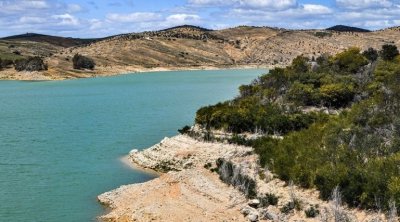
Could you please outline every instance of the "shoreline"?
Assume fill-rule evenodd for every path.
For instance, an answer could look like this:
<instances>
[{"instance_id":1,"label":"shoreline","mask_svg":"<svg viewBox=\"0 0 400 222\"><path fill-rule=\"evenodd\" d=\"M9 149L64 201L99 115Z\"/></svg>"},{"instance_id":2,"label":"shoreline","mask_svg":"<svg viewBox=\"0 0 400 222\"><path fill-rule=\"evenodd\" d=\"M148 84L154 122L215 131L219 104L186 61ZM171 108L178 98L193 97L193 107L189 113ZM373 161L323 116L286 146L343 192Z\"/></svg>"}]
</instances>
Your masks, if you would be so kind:
<instances>
[{"instance_id":1,"label":"shoreline","mask_svg":"<svg viewBox=\"0 0 400 222\"><path fill-rule=\"evenodd\" d=\"M163 174L154 170L145 168L140 166L141 165L136 164L133 162L129 160L129 155L126 155L121 157L120 156L119 160L123 165L133 170L133 171L147 173L145 174L151 175L156 177L156 178L162 175Z\"/></svg>"},{"instance_id":2,"label":"shoreline","mask_svg":"<svg viewBox=\"0 0 400 222\"><path fill-rule=\"evenodd\" d=\"M258 156L253 153L252 148L230 144L200 141L184 135L180 135L169 138L165 138L159 143L145 150L132 152L127 156L122 157L121 161L134 169L150 169L159 173L158 177L146 182L126 185L98 196L98 201L107 208L104 215L98 217L99 221L122 221L126 222L141 221L253 221L278 221L283 218L287 221L316 221L323 218L333 221L333 203L329 201L324 201L319 198L319 192L314 189L305 189L293 185L289 186L267 170L261 169L258 163ZM384 220L385 214L378 212L373 212L340 206L341 211L356 221L369 221L379 218ZM247 178L255 183L256 196L248 197L245 188L247 182L236 178ZM271 194L277 198L276 205L263 206L256 204L261 198ZM288 213L281 210L291 202L295 197L301 204L302 208ZM317 207L321 214L315 218L307 218L304 212L312 207ZM232 179L225 177L231 175Z\"/></svg>"},{"instance_id":3,"label":"shoreline","mask_svg":"<svg viewBox=\"0 0 400 222\"><path fill-rule=\"evenodd\" d=\"M36 71L32 72L18 72L13 69L8 69L0 71L0 81L21 81L26 82L49 81L59 81L79 79L90 78L95 78L110 77L114 76L134 74L149 73L165 72L184 71L197 71L230 70L260 69L264 69L269 70L275 68L275 67L266 66L262 65L237 65L233 66L198 66L176 67L156 67L152 68L136 67L127 66L119 67L112 69L101 67L98 68L93 71L87 71L80 73L81 69L71 73L54 70L50 70L41 72ZM53 72L59 73L56 75L52 75Z\"/></svg>"}]
</instances>

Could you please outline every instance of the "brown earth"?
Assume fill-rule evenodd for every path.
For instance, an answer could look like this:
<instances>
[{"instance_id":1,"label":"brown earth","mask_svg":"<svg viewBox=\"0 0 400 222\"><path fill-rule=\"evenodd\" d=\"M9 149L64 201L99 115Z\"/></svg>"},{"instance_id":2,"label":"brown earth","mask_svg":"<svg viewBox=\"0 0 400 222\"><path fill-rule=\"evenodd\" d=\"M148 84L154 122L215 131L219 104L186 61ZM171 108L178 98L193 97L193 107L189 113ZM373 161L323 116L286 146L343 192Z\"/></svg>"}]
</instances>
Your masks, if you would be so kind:
<instances>
[{"instance_id":1,"label":"brown earth","mask_svg":"<svg viewBox=\"0 0 400 222\"><path fill-rule=\"evenodd\" d=\"M38 74L35 78L52 79L64 79L114 75L124 73L159 70L219 68L261 67L280 67L287 66L297 55L303 55L313 58L325 53L335 54L353 46L365 49L372 47L379 49L383 44L395 44L400 47L400 27L393 28L371 32L341 32L321 30L291 30L262 27L251 27L245 26L215 31L208 30L187 26L160 31L121 35L84 45L65 48L45 43L24 42L25 44L16 48L26 55L37 54L41 51L51 52L44 56L49 66L49 70ZM76 52L93 58L97 65L94 71L72 69L71 59ZM30 79L10 69L5 71L0 71L0 79ZM0 40L0 55L10 54L15 48L1 47L1 45L12 44L11 40Z\"/></svg>"}]
</instances>

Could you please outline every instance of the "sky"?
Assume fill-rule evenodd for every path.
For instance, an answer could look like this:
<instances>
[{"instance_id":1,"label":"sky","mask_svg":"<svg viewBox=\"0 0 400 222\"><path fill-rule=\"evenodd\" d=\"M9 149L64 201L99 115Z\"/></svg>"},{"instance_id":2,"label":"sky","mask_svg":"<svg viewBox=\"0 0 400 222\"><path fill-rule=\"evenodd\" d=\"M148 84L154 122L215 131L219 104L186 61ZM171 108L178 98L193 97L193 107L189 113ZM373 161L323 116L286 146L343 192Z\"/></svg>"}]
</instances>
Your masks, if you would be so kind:
<instances>
[{"instance_id":1,"label":"sky","mask_svg":"<svg viewBox=\"0 0 400 222\"><path fill-rule=\"evenodd\" d=\"M393 26L400 26L400 0L0 0L0 37L31 32L69 37L79 37L83 38L96 37L103 37L118 34L162 29L185 24L201 26L212 29L220 29L242 25L267 26L294 29L308 29L325 28L339 24L354 26L375 30Z\"/></svg>"}]
</instances>

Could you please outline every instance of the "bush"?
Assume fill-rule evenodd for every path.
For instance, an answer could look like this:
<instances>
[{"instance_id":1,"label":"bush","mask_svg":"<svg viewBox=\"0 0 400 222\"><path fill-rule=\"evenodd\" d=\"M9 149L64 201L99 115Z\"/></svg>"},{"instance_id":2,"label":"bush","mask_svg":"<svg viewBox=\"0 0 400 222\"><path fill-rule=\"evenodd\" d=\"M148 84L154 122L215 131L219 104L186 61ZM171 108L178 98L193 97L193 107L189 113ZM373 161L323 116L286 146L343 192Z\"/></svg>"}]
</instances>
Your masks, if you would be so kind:
<instances>
[{"instance_id":1,"label":"bush","mask_svg":"<svg viewBox=\"0 0 400 222\"><path fill-rule=\"evenodd\" d=\"M16 70L19 71L40 71L47 70L48 67L47 66L44 62L42 58L38 57L29 57L31 58L24 59L20 59L16 61L14 65Z\"/></svg>"},{"instance_id":2,"label":"bush","mask_svg":"<svg viewBox=\"0 0 400 222\"><path fill-rule=\"evenodd\" d=\"M318 216L320 212L320 211L313 206L311 206L311 207L305 210L306 217L309 218L314 218Z\"/></svg>"},{"instance_id":3,"label":"bush","mask_svg":"<svg viewBox=\"0 0 400 222\"><path fill-rule=\"evenodd\" d=\"M233 100L200 109L197 113L196 123L204 126L209 129L223 129L238 133L243 132L257 132L262 131L269 135L254 140L246 141L239 137L233 137L231 141L252 146L259 156L261 167L267 167L282 180L291 181L305 188L318 188L321 198L328 200L337 185L341 188L343 201L350 207L376 208L376 200L380 201L382 209L389 209L389 200L400 202L400 116L398 112L400 105L400 56L391 61L378 59L374 70L364 70L367 59L375 59L373 50L367 50L368 53L360 54L358 49L353 48L333 57L323 56L316 59L320 66L314 71L306 70L301 58L297 60L295 65L284 69L278 68L271 70L269 74L261 76L248 85L241 87L241 95ZM344 110L338 115L327 115L320 113L305 113L297 106L299 105L328 106ZM301 209L301 204L292 200L282 208L282 212L289 212L295 209ZM357 80L364 71L374 72L361 84ZM317 208L304 211L309 217L317 214ZM260 203L270 204L268 197L260 196ZM273 139L270 134L281 134L286 135L281 139ZM225 164L231 174L233 165Z\"/></svg>"},{"instance_id":4,"label":"bush","mask_svg":"<svg viewBox=\"0 0 400 222\"><path fill-rule=\"evenodd\" d=\"M11 60L7 59L3 59L1 62L1 65L0 66L4 68L8 68L13 66L14 62Z\"/></svg>"},{"instance_id":5,"label":"bush","mask_svg":"<svg viewBox=\"0 0 400 222\"><path fill-rule=\"evenodd\" d=\"M302 208L302 204L300 200L296 199L293 199L295 200L289 202L281 208L281 212L285 214L287 214L293 211L294 210L300 211Z\"/></svg>"},{"instance_id":6,"label":"bush","mask_svg":"<svg viewBox=\"0 0 400 222\"><path fill-rule=\"evenodd\" d=\"M72 60L73 62L73 68L76 69L88 69L93 70L95 68L95 64L94 60L90 58L79 54L75 54L75 55Z\"/></svg>"},{"instance_id":7,"label":"bush","mask_svg":"<svg viewBox=\"0 0 400 222\"><path fill-rule=\"evenodd\" d=\"M291 67L294 71L298 73L302 73L307 72L310 66L308 63L309 61L309 59L303 56L298 56L292 61L292 65Z\"/></svg>"},{"instance_id":8,"label":"bush","mask_svg":"<svg viewBox=\"0 0 400 222\"><path fill-rule=\"evenodd\" d=\"M373 62L377 60L379 55L377 50L376 50L373 48L368 48L367 50L363 52L363 54L369 61Z\"/></svg>"},{"instance_id":9,"label":"bush","mask_svg":"<svg viewBox=\"0 0 400 222\"><path fill-rule=\"evenodd\" d=\"M260 207L267 207L271 205L276 206L278 203L278 197L276 195L269 193L268 193L263 196L259 197L258 198L260 202Z\"/></svg>"},{"instance_id":10,"label":"bush","mask_svg":"<svg viewBox=\"0 0 400 222\"><path fill-rule=\"evenodd\" d=\"M398 52L397 46L393 45L386 44L382 46L382 49L380 53L383 60L390 61L394 60L395 57L399 55L399 50Z\"/></svg>"},{"instance_id":11,"label":"bush","mask_svg":"<svg viewBox=\"0 0 400 222\"><path fill-rule=\"evenodd\" d=\"M355 47L353 47L341 53L340 53L333 58L335 66L336 64L337 66L337 72L341 72L346 71L350 73L355 73L360 70L361 67L367 65L368 63L367 59L361 54L360 53L360 49Z\"/></svg>"},{"instance_id":12,"label":"bush","mask_svg":"<svg viewBox=\"0 0 400 222\"><path fill-rule=\"evenodd\" d=\"M183 135L184 134L186 134L190 132L191 128L192 127L185 125L187 126L185 126L181 129L178 130L179 133Z\"/></svg>"}]
</instances>

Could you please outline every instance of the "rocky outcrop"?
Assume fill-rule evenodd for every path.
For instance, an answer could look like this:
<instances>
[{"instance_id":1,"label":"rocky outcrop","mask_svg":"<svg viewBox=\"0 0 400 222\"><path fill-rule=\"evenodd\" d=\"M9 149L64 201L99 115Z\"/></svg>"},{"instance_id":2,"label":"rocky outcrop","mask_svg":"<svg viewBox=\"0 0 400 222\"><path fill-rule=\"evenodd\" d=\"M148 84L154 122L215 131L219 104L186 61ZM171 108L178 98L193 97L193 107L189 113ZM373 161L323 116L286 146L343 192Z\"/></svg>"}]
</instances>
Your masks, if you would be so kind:
<instances>
[{"instance_id":1,"label":"rocky outcrop","mask_svg":"<svg viewBox=\"0 0 400 222\"><path fill-rule=\"evenodd\" d=\"M145 183L125 186L98 196L100 202L112 209L109 213L100 218L106 221L218 221L334 221L338 211L353 221L385 221L385 216L382 214L352 209L337 204L339 201L322 201L319 197L319 193L315 190L305 190L292 184L287 184L277 178L267 169L260 168L257 156L252 153L253 148L221 143L211 143L199 141L188 136L181 135L170 138L166 138L149 149L142 151L133 150L129 155L130 161L142 167L164 172L160 177Z\"/></svg>"}]
</instances>

